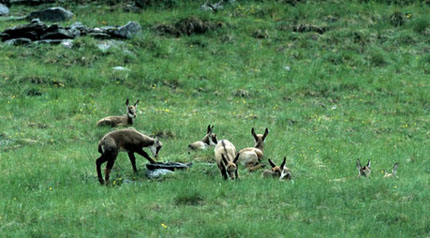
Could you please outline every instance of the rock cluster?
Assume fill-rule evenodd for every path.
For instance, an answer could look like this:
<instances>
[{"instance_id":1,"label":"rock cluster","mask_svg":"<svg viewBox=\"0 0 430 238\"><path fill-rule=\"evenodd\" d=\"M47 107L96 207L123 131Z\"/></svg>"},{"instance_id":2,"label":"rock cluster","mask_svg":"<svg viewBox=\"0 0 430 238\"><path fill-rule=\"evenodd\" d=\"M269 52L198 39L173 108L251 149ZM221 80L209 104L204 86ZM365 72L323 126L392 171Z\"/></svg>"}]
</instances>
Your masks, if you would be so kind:
<instances>
[{"instance_id":1,"label":"rock cluster","mask_svg":"<svg viewBox=\"0 0 430 238\"><path fill-rule=\"evenodd\" d=\"M38 19L33 19L31 23L10 28L7 29L0 33L0 37L1 41L11 44L25 44L33 42L40 43L60 43L64 40L69 40L81 36L91 36L96 38L109 39L129 39L141 30L140 24L136 22L128 22L126 25L117 27L111 26L91 28L86 26L79 22L77 22L68 27L62 27L56 24L47 25Z\"/></svg>"}]
</instances>

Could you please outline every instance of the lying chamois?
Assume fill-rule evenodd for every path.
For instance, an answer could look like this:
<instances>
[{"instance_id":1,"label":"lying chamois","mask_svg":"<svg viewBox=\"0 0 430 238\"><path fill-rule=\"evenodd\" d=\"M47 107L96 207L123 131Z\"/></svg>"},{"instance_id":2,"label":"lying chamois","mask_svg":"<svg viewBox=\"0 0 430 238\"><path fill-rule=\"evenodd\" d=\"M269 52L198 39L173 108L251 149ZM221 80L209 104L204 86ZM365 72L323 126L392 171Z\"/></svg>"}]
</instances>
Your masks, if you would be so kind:
<instances>
[{"instance_id":1,"label":"lying chamois","mask_svg":"<svg viewBox=\"0 0 430 238\"><path fill-rule=\"evenodd\" d=\"M252 172L260 168L263 168L265 165L261 163L262 157L263 157L264 145L265 139L269 132L268 128L266 128L264 134L256 134L254 128L252 128L251 133L254 137L255 143L254 147L251 147L245 148L239 151L240 155L239 160L241 164L245 166L248 170L250 172Z\"/></svg>"},{"instance_id":2,"label":"lying chamois","mask_svg":"<svg viewBox=\"0 0 430 238\"><path fill-rule=\"evenodd\" d=\"M398 165L397 161L393 166L392 172L391 173L387 173L384 169L384 176L382 177L387 178L392 177L396 177L396 176Z\"/></svg>"},{"instance_id":3,"label":"lying chamois","mask_svg":"<svg viewBox=\"0 0 430 238\"><path fill-rule=\"evenodd\" d=\"M218 167L224 180L227 180L229 176L231 180L235 180L233 179L239 179L238 172L238 159L240 154L239 152L236 156L236 149L235 147L230 141L226 140L222 140L217 143L217 144L214 150L215 154L215 159Z\"/></svg>"},{"instance_id":4,"label":"lying chamois","mask_svg":"<svg viewBox=\"0 0 430 238\"><path fill-rule=\"evenodd\" d=\"M371 162L369 159L367 165L365 166L361 166L360 160L358 158L356 162L356 167L358 171L358 177L364 176L365 177L369 177L371 173Z\"/></svg>"},{"instance_id":5,"label":"lying chamois","mask_svg":"<svg viewBox=\"0 0 430 238\"><path fill-rule=\"evenodd\" d=\"M109 175L119 152L122 151L127 151L134 172L138 172L137 171L134 153L138 153L140 155L144 157L151 163L155 163L155 161L149 157L147 153L142 149L148 146L152 154L156 159L160 150L162 146L162 144L158 139L154 139L141 133L133 128L127 128L113 131L106 134L99 142L98 146L98 150L101 155L96 161L96 165L98 177L100 184L104 184L104 182L101 171L101 165L107 161L105 173L105 181L107 185L109 181Z\"/></svg>"},{"instance_id":6,"label":"lying chamois","mask_svg":"<svg viewBox=\"0 0 430 238\"><path fill-rule=\"evenodd\" d=\"M269 163L272 167L272 169L270 170L265 170L263 173L263 177L268 178L277 178L280 180L291 180L292 178L292 176L290 170L285 166L286 162L286 157L284 157L283 161L280 166L276 166L276 165L272 160L268 159Z\"/></svg>"},{"instance_id":7,"label":"lying chamois","mask_svg":"<svg viewBox=\"0 0 430 238\"><path fill-rule=\"evenodd\" d=\"M213 130L214 126L208 125L206 134L202 139L202 140L191 143L188 147L192 150L204 150L211 146L215 146L218 142L216 136L217 135L213 133Z\"/></svg>"},{"instance_id":8,"label":"lying chamois","mask_svg":"<svg viewBox=\"0 0 430 238\"><path fill-rule=\"evenodd\" d=\"M136 111L137 113L137 105L139 101L139 100L136 101L134 105L129 105L129 99L126 100L126 105L127 111L126 115L120 116L110 116L103 118L98 121L96 125L99 126L109 126L113 127L122 126L129 126L133 125L134 121L137 116Z\"/></svg>"}]
</instances>

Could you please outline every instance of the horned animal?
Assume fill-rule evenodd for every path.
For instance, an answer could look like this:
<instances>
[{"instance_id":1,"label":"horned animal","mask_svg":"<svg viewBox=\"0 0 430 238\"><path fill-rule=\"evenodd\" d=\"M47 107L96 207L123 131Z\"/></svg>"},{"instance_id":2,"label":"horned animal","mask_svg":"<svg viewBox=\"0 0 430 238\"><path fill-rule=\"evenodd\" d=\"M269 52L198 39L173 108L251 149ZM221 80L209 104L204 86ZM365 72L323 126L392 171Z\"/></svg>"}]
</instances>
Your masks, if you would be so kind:
<instances>
[{"instance_id":1,"label":"horned animal","mask_svg":"<svg viewBox=\"0 0 430 238\"><path fill-rule=\"evenodd\" d=\"M371 173L371 162L369 159L367 165L365 166L361 166L360 160L358 158L356 162L356 167L358 171L358 177L364 176L365 177L369 177Z\"/></svg>"},{"instance_id":2,"label":"horned animal","mask_svg":"<svg viewBox=\"0 0 430 238\"><path fill-rule=\"evenodd\" d=\"M267 170L267 169L263 171L263 177L268 178L277 178L280 180L291 180L292 178L292 176L290 170L285 166L286 162L286 157L284 157L283 161L280 166L276 166L276 164L270 159L268 159L269 163L272 167L272 169L271 170Z\"/></svg>"},{"instance_id":3,"label":"horned animal","mask_svg":"<svg viewBox=\"0 0 430 238\"><path fill-rule=\"evenodd\" d=\"M204 150L211 146L215 146L218 142L216 136L217 135L213 133L213 130L214 126L208 125L206 135L200 140L192 143L187 146L192 150Z\"/></svg>"},{"instance_id":4,"label":"horned animal","mask_svg":"<svg viewBox=\"0 0 430 238\"><path fill-rule=\"evenodd\" d=\"M98 121L96 125L99 126L109 126L113 127L122 126L129 126L133 125L134 121L137 116L137 105L139 101L139 100L136 101L134 105L129 105L129 99L127 99L126 102L126 115L118 116L110 116L103 118Z\"/></svg>"},{"instance_id":5,"label":"horned animal","mask_svg":"<svg viewBox=\"0 0 430 238\"><path fill-rule=\"evenodd\" d=\"M391 173L387 173L384 169L384 176L382 177L386 178L391 177L396 177L396 176L398 165L397 161L393 166L392 171Z\"/></svg>"},{"instance_id":6,"label":"horned animal","mask_svg":"<svg viewBox=\"0 0 430 238\"><path fill-rule=\"evenodd\" d=\"M126 129L121 129L110 132L103 136L98 145L98 152L102 154L96 161L97 174L100 184L109 183L109 175L116 159L120 151L124 151L127 152L134 172L137 172L135 157L134 152L146 158L151 163L156 163L142 148L148 147L154 157L157 158L162 145L158 138L155 139L145 135L133 128L128 128ZM107 161L105 172L105 182L103 179L101 171L101 165Z\"/></svg>"},{"instance_id":7,"label":"horned animal","mask_svg":"<svg viewBox=\"0 0 430 238\"><path fill-rule=\"evenodd\" d=\"M235 146L229 141L224 139L219 141L218 141L217 145L216 145L214 150L215 154L215 159L218 167L224 180L227 180L229 176L231 180L239 179L238 170L238 160L240 153L236 154L236 150Z\"/></svg>"},{"instance_id":8,"label":"horned animal","mask_svg":"<svg viewBox=\"0 0 430 238\"><path fill-rule=\"evenodd\" d=\"M264 134L256 134L254 128L251 128L251 133L254 139L255 143L254 147L251 147L245 148L239 151L240 155L239 160L241 164L245 166L249 170L247 171L252 172L256 170L265 166L265 165L261 163L262 158L264 155L264 144L266 137L269 133L268 127L267 129L266 127Z\"/></svg>"}]
</instances>

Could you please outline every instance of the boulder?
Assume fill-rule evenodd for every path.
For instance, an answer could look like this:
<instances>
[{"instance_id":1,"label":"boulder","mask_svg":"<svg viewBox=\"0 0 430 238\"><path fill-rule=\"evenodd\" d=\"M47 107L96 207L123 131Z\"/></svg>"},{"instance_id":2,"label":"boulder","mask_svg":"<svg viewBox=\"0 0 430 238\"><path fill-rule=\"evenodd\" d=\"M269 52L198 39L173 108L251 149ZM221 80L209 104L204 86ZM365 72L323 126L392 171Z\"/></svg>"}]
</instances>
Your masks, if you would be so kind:
<instances>
[{"instance_id":1,"label":"boulder","mask_svg":"<svg viewBox=\"0 0 430 238\"><path fill-rule=\"evenodd\" d=\"M74 15L73 13L61 7L52 7L54 8L49 8L36 11L30 13L26 18L30 20L37 18L43 21L57 22L61 21L65 21L71 19Z\"/></svg>"},{"instance_id":2,"label":"boulder","mask_svg":"<svg viewBox=\"0 0 430 238\"><path fill-rule=\"evenodd\" d=\"M12 45L24 45L29 44L33 41L31 39L25 38L16 38L8 40L7 41L6 39L5 44Z\"/></svg>"},{"instance_id":3,"label":"boulder","mask_svg":"<svg viewBox=\"0 0 430 238\"><path fill-rule=\"evenodd\" d=\"M126 25L118 27L116 31L114 31L114 35L120 38L130 39L134 35L138 33L141 29L141 27L139 23L132 21L134 22L128 22Z\"/></svg>"},{"instance_id":4,"label":"boulder","mask_svg":"<svg viewBox=\"0 0 430 238\"><path fill-rule=\"evenodd\" d=\"M9 14L9 8L5 5L1 3L0 4L0 16L4 16Z\"/></svg>"},{"instance_id":5,"label":"boulder","mask_svg":"<svg viewBox=\"0 0 430 238\"><path fill-rule=\"evenodd\" d=\"M27 38L33 41L38 40L40 35L46 32L46 30L48 27L37 19L34 19L30 24L18 26L10 28L7 29L0 34L1 41L5 41L10 39L19 38Z\"/></svg>"}]
</instances>

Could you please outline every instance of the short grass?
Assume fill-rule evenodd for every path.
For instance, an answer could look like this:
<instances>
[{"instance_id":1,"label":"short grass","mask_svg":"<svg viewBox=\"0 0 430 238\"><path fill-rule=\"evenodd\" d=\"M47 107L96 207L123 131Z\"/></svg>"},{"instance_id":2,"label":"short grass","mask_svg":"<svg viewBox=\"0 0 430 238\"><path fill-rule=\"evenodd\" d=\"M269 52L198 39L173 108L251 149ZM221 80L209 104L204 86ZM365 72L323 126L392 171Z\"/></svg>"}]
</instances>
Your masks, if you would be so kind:
<instances>
[{"instance_id":1,"label":"short grass","mask_svg":"<svg viewBox=\"0 0 430 238\"><path fill-rule=\"evenodd\" d=\"M163 1L164 5L156 4L140 13L124 12L121 4L92 3L84 6L65 3L77 16L64 26L78 20L89 26L121 25L130 20L138 21L143 27L142 33L118 47L104 52L96 48L100 41L87 37L76 39L72 49L49 45L16 46L0 45L0 237L426 237L430 236L429 201L429 186L430 72L430 7L423 1L380 1L309 1L300 1L294 6L285 1L237 1L216 13L202 12L197 1ZM104 116L124 114L125 98L141 99L135 128L149 135L160 135L164 146L160 153L160 161L194 162L193 168L156 181L146 180L144 172L146 160L138 156L138 174L134 174L126 154L120 154L113 169L111 187L100 186L96 178L97 141L111 128L95 128L95 122ZM267 126L270 130L265 146L265 156L279 163L285 155L294 179L291 183L262 179L261 173L249 174L240 167L241 181L223 181L213 161L213 150L188 154L187 145L203 136L208 124L213 124L219 139L229 139L239 148L253 145L251 127L261 134ZM223 26L203 34L178 37L158 34L153 27L158 24L172 24L191 15ZM372 173L370 179L358 179L354 163L358 158L363 162L372 159ZM382 169L391 169L394 162L399 162L398 179L383 179ZM325 33L292 31L299 24L325 28ZM31 11L30 7L13 7L12 13L18 15ZM24 22L0 21L0 30ZM128 67L131 71L115 72L114 66Z\"/></svg>"}]
</instances>

